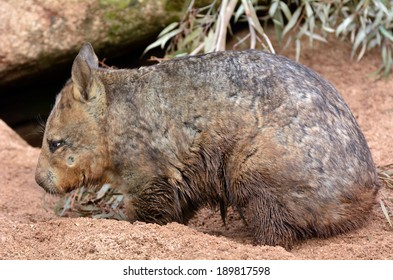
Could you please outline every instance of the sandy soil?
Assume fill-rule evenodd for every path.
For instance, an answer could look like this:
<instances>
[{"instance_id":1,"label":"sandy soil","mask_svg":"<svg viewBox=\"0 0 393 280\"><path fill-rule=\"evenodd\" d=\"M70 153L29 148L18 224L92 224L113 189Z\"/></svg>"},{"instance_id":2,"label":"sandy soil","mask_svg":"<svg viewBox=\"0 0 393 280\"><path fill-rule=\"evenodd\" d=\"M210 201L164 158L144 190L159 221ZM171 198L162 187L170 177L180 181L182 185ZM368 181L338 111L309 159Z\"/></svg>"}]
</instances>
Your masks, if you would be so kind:
<instances>
[{"instance_id":1,"label":"sandy soil","mask_svg":"<svg viewBox=\"0 0 393 280\"><path fill-rule=\"evenodd\" d=\"M393 259L393 232L383 215L380 207L376 206L367 225L361 229L329 239L314 239L303 242L289 252L280 247L252 246L249 235L236 214L231 214L226 229L222 224L219 213L203 208L188 226L173 223L165 226L140 223L131 224L125 221L107 220L100 220L89 218L58 218L51 209L58 198L47 196L44 202L44 191L34 182L34 172L39 150L29 146L0 120L0 259ZM391 138L393 130L393 79L376 81L368 78L368 74L379 66L379 54L370 54L359 63L349 62L350 45L335 42L320 46L318 49L303 49L301 63L309 66L320 73L334 84L342 94L357 118L365 134L377 165L393 163L393 142ZM386 199L393 200L393 191L386 188L380 194Z\"/></svg>"}]
</instances>

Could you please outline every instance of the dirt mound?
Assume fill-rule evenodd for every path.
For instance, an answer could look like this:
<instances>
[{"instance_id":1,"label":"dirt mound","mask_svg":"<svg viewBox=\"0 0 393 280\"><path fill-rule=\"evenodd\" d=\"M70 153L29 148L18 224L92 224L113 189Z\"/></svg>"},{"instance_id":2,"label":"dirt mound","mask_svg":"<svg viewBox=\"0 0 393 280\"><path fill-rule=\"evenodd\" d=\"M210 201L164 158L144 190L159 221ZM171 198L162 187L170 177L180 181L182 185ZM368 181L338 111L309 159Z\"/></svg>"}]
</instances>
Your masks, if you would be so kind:
<instances>
[{"instance_id":1,"label":"dirt mound","mask_svg":"<svg viewBox=\"0 0 393 280\"><path fill-rule=\"evenodd\" d=\"M326 239L314 239L303 242L289 252L280 247L252 246L250 235L235 212L230 213L227 227L223 226L218 212L203 208L188 226L173 223L165 226L137 222L133 224L124 221L106 220L99 220L88 218L60 218L54 215L52 210L57 198L48 195L34 182L34 172L39 150L29 146L0 120L0 185L2 189L0 199L0 259L393 259L393 234L379 206L376 206L367 225L361 229L342 235ZM393 162L393 144L391 137L393 130L393 78L375 81L368 78L369 74L379 66L379 57L377 53L369 55L358 64L349 61L350 47L343 43L333 43L319 46L316 50L303 49L302 63L316 70L335 85L342 94L357 118L368 141L377 166ZM393 190L383 189L381 195L388 198L393 198Z\"/></svg>"}]
</instances>

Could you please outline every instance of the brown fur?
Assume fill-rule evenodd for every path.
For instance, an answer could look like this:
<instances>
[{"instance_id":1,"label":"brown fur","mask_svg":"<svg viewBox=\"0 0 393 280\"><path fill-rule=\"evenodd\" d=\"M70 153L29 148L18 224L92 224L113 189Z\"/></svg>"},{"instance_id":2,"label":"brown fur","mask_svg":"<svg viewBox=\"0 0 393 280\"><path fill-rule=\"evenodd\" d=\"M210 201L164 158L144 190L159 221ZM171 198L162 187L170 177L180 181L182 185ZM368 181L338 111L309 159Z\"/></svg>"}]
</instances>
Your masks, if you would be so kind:
<instances>
[{"instance_id":1,"label":"brown fur","mask_svg":"<svg viewBox=\"0 0 393 280\"><path fill-rule=\"evenodd\" d=\"M174 221L186 223L200 207L207 205L213 207L220 206L224 217L226 207L233 206L244 212L257 244L280 245L289 248L299 240L315 236L326 237L348 231L363 224L375 201L378 185L375 167L365 139L349 109L334 87L310 69L279 56L257 51L223 52L177 59L149 67L132 70L111 70L98 68L98 61L90 44L86 44L82 48L72 67L72 77L59 95L47 123L42 149L36 172L36 181L48 191L54 193L66 192L83 185L109 183L123 191L127 197L128 213L131 221L138 220L163 224Z\"/></svg>"}]
</instances>

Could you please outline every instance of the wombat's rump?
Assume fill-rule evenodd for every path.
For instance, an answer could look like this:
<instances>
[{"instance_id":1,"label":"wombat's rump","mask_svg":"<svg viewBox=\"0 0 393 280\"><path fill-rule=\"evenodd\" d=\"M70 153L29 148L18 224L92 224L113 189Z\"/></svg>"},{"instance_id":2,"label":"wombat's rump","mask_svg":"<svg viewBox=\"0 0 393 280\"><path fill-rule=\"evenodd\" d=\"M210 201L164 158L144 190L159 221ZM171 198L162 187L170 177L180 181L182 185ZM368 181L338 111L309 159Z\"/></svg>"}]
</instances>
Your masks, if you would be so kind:
<instances>
[{"instance_id":1,"label":"wombat's rump","mask_svg":"<svg viewBox=\"0 0 393 280\"><path fill-rule=\"evenodd\" d=\"M359 226L364 222L374 203L378 185L375 167L365 139L348 107L333 86L310 69L283 57L254 50L222 52L176 59L153 66L131 70L111 70L99 68L97 59L91 46L85 43L74 62L71 79L60 92L46 126L41 155L37 166L36 181L48 191L55 193L69 191L82 185L108 183L121 189L126 194L129 219L163 224L173 221L186 223L202 205L219 206L223 214L229 205L244 210L256 243L289 247L298 240L314 236L325 237L344 232Z\"/></svg>"}]
</instances>

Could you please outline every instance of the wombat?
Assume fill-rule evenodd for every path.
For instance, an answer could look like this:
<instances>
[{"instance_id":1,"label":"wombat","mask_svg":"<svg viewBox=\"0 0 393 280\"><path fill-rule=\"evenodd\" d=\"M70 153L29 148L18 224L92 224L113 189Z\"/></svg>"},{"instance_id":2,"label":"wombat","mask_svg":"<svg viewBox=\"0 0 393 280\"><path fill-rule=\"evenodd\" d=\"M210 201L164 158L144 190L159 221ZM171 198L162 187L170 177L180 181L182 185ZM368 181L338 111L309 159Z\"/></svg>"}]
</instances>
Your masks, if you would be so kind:
<instances>
[{"instance_id":1,"label":"wombat","mask_svg":"<svg viewBox=\"0 0 393 280\"><path fill-rule=\"evenodd\" d=\"M375 202L379 186L375 166L365 138L349 108L335 88L315 72L284 57L256 50L228 51L178 58L152 66L129 70L119 70L99 68L98 60L91 45L86 43L82 47L72 66L72 76L57 97L54 107L48 119L41 152L36 172L36 182L51 194L68 192L78 187L108 183L124 192L130 221L137 220L161 224L172 222L186 223L201 206L220 207L223 214L230 205L243 212L254 237L255 244L278 245L289 248L299 241L311 237L328 237L362 226Z\"/></svg>"}]
</instances>

